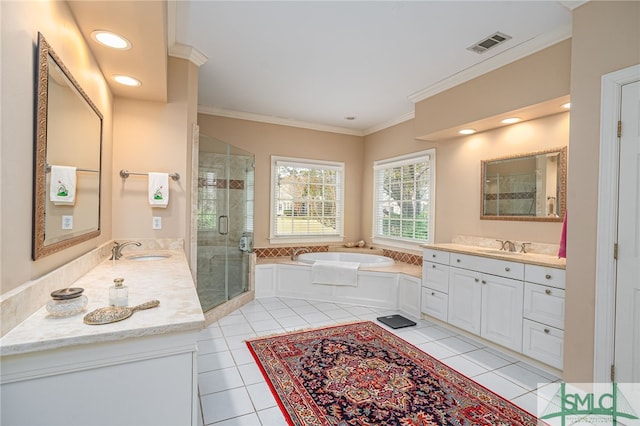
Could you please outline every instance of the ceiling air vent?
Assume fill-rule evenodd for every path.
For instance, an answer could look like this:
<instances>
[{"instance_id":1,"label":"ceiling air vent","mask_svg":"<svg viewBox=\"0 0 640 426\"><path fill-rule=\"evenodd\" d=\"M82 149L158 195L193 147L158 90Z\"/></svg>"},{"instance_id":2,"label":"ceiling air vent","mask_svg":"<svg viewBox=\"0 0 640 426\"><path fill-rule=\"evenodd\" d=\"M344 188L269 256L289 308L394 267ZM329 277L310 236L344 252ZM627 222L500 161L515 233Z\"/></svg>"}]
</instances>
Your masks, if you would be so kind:
<instances>
[{"instance_id":1,"label":"ceiling air vent","mask_svg":"<svg viewBox=\"0 0 640 426\"><path fill-rule=\"evenodd\" d=\"M466 49L480 54L494 47L512 38L512 37L500 32L497 32L489 36L469 47Z\"/></svg>"}]
</instances>

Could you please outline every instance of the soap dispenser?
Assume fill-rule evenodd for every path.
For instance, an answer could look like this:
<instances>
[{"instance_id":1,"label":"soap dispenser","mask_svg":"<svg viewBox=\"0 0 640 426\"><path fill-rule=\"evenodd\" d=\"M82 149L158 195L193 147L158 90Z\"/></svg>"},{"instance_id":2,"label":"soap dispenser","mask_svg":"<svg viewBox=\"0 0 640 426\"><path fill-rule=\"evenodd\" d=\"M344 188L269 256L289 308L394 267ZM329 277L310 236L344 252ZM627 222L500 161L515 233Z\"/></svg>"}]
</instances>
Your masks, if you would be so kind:
<instances>
[{"instance_id":1,"label":"soap dispenser","mask_svg":"<svg viewBox=\"0 0 640 426\"><path fill-rule=\"evenodd\" d=\"M117 307L128 306L128 290L127 286L123 286L124 278L114 278L114 286L110 287L109 292L109 305Z\"/></svg>"}]
</instances>

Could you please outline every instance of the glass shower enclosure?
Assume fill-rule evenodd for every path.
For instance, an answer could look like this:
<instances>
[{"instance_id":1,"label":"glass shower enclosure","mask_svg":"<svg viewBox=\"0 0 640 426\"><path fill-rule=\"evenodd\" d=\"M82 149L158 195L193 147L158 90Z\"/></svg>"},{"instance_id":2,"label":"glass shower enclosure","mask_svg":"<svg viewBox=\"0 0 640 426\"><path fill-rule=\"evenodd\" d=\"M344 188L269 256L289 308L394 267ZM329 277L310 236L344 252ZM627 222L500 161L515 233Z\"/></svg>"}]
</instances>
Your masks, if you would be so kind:
<instances>
[{"instance_id":1,"label":"glass shower enclosure","mask_svg":"<svg viewBox=\"0 0 640 426\"><path fill-rule=\"evenodd\" d=\"M254 177L254 155L219 140L201 134L199 138L198 168L197 241L197 270L196 275L197 291L203 311L207 311L249 290L250 255L253 245Z\"/></svg>"}]
</instances>

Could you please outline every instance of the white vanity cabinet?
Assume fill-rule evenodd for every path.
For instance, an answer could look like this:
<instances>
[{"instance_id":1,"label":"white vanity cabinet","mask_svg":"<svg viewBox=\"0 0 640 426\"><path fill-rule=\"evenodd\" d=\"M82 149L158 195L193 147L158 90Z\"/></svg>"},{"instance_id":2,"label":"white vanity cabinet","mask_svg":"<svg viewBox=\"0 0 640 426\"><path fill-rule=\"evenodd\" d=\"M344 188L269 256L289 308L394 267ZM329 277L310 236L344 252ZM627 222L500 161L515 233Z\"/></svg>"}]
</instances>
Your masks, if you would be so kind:
<instances>
[{"instance_id":1,"label":"white vanity cabinet","mask_svg":"<svg viewBox=\"0 0 640 426\"><path fill-rule=\"evenodd\" d=\"M468 270L452 266L450 271L448 307L448 319L449 323L485 338L493 342L517 351L521 351L522 339L523 283L519 280L483 273L478 271L495 271L514 276L524 275L522 265L498 260L456 254L451 256L452 264L472 265L476 270Z\"/></svg>"},{"instance_id":2,"label":"white vanity cabinet","mask_svg":"<svg viewBox=\"0 0 640 426\"><path fill-rule=\"evenodd\" d=\"M557 368L562 369L564 314L564 269L537 265L516 261L517 255L508 256L510 260L429 248L423 251L423 272L421 312L505 347Z\"/></svg>"},{"instance_id":3,"label":"white vanity cabinet","mask_svg":"<svg viewBox=\"0 0 640 426\"><path fill-rule=\"evenodd\" d=\"M422 285L421 294L421 312L432 316L443 321L447 320L448 313L449 265L450 253L441 251L426 249L423 253Z\"/></svg>"},{"instance_id":4,"label":"white vanity cabinet","mask_svg":"<svg viewBox=\"0 0 640 426\"><path fill-rule=\"evenodd\" d=\"M558 368L562 369L563 365L564 333L564 325L565 271L561 269L544 267L535 265L525 265L524 321L523 326L523 345L522 350L524 354Z\"/></svg>"},{"instance_id":5,"label":"white vanity cabinet","mask_svg":"<svg viewBox=\"0 0 640 426\"><path fill-rule=\"evenodd\" d=\"M86 345L77 345L45 351L2 357L1 396L2 403L1 424L12 425L150 425L198 425L196 345L197 332L193 331Z\"/></svg>"}]
</instances>

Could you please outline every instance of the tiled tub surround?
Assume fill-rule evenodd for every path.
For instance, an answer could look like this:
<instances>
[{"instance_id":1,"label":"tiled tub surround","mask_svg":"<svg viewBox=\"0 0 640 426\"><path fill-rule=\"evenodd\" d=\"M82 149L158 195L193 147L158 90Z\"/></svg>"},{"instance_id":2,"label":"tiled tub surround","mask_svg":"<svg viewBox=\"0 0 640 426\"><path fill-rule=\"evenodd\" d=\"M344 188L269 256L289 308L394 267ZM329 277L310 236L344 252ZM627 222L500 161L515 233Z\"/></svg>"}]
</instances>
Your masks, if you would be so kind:
<instances>
[{"instance_id":1,"label":"tiled tub surround","mask_svg":"<svg viewBox=\"0 0 640 426\"><path fill-rule=\"evenodd\" d=\"M300 248L307 248L312 252L328 252L333 251L359 253L380 255L389 257L396 261L420 266L422 263L422 254L413 254L387 249L373 247L353 248L349 248L341 246L325 246L304 246L282 247L260 248L255 248L254 251L258 259L267 258L290 257L295 249Z\"/></svg>"},{"instance_id":2,"label":"tiled tub surround","mask_svg":"<svg viewBox=\"0 0 640 426\"><path fill-rule=\"evenodd\" d=\"M156 244L150 244L142 250L125 249L122 258L117 261L104 260L74 282L58 282L56 287L82 287L89 301L86 311L66 318L50 317L43 306L0 339L2 402L2 424L135 424L144 425L167 424L197 424L196 342L198 333L204 326L204 318L184 252L180 250L160 250ZM109 291L115 277L123 277L129 290L129 307L154 299L161 301L159 307L137 312L123 321L101 325L87 325L82 321L85 313L108 305ZM127 259L134 254L169 254L169 258L142 261Z\"/></svg>"}]
</instances>

